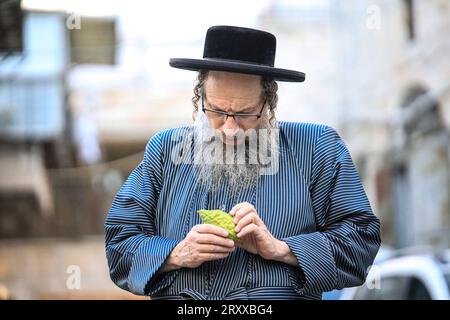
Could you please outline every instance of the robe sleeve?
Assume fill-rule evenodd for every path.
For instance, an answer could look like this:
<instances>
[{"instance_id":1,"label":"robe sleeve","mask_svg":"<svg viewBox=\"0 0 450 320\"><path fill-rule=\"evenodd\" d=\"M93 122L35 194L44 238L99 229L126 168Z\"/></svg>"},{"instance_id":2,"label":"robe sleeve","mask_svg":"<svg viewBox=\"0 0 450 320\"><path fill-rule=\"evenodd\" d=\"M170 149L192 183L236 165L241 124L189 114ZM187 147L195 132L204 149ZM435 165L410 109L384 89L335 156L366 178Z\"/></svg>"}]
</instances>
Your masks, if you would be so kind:
<instances>
[{"instance_id":1,"label":"robe sleeve","mask_svg":"<svg viewBox=\"0 0 450 320\"><path fill-rule=\"evenodd\" d=\"M317 225L316 232L294 236L283 239L287 244L296 258L300 267L295 269L294 289L299 293L319 293L363 284L367 275L368 267L372 264L381 242L380 237L380 221L373 213L369 202L348 150L341 138L333 128L326 126L315 143L313 155L309 190Z\"/></svg>"},{"instance_id":2,"label":"robe sleeve","mask_svg":"<svg viewBox=\"0 0 450 320\"><path fill-rule=\"evenodd\" d=\"M178 242L172 239L165 238L158 235L155 229L155 214L159 193L162 187L163 175L162 165L163 161L161 137L157 133L147 144L143 160L132 172L115 197L105 223L105 238L106 254L111 278L114 283L123 289L139 295L151 295L168 285L174 275L170 272L161 274L157 272Z\"/></svg>"}]
</instances>

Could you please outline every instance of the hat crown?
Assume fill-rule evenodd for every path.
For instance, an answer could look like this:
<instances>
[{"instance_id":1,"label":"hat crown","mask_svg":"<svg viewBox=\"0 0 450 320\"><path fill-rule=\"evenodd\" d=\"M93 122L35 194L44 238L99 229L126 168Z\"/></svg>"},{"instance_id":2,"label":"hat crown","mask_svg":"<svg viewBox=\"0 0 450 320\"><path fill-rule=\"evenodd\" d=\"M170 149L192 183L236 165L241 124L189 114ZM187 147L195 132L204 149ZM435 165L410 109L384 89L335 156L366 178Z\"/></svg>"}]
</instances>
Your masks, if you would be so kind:
<instances>
[{"instance_id":1,"label":"hat crown","mask_svg":"<svg viewBox=\"0 0 450 320\"><path fill-rule=\"evenodd\" d=\"M203 58L210 59L221 59L232 60L246 63L259 64L273 67L275 58L276 48L276 39L274 35L268 32L254 29L240 27L226 26L213 26L207 30L204 48Z\"/></svg>"}]
</instances>

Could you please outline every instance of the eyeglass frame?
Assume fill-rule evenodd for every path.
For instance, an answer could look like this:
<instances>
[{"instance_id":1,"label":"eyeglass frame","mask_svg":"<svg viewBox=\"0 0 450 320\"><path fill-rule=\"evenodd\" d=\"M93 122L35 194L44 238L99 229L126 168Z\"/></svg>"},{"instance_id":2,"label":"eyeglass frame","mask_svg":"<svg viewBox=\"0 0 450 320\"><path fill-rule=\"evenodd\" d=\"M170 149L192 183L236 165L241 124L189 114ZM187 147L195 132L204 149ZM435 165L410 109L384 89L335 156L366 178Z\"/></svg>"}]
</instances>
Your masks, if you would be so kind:
<instances>
[{"instance_id":1,"label":"eyeglass frame","mask_svg":"<svg viewBox=\"0 0 450 320\"><path fill-rule=\"evenodd\" d=\"M264 101L262 107L259 113L254 114L256 113L251 114L247 113L241 113L227 112L220 110L214 110L206 108L205 109L204 102L204 95L201 96L202 102L202 110L206 115L205 111L214 112L212 113L223 115L221 116L226 116L224 122L226 122L229 116L233 117L234 121L236 121L237 123L235 116L242 116L246 117L251 116L256 116L258 120L262 116L262 112L266 104L267 100L266 98Z\"/></svg>"}]
</instances>

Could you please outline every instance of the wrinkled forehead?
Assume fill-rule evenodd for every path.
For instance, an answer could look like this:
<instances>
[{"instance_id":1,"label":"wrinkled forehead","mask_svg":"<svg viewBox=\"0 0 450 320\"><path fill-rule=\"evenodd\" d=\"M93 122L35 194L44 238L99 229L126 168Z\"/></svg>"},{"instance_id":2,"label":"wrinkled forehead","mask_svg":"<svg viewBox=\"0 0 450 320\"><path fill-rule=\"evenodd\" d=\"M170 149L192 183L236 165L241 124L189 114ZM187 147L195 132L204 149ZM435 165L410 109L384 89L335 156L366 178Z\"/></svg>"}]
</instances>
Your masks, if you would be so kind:
<instances>
[{"instance_id":1,"label":"wrinkled forehead","mask_svg":"<svg viewBox=\"0 0 450 320\"><path fill-rule=\"evenodd\" d=\"M205 93L208 98L212 99L216 98L221 100L224 99L231 99L247 101L261 98L262 89L261 76L236 73L217 71L210 71L205 82Z\"/></svg>"}]
</instances>

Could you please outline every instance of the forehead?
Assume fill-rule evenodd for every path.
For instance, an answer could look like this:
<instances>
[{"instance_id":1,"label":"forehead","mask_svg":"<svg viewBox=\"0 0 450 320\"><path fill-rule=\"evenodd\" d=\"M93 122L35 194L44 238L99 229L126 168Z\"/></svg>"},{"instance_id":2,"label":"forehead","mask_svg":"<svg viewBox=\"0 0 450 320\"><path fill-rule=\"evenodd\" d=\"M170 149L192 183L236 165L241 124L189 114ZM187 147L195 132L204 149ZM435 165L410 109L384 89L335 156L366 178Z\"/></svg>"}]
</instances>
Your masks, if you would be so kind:
<instances>
[{"instance_id":1,"label":"forehead","mask_svg":"<svg viewBox=\"0 0 450 320\"><path fill-rule=\"evenodd\" d=\"M205 82L205 91L208 99L230 100L236 100L236 102L240 100L246 102L259 99L262 93L261 76L217 71L210 71Z\"/></svg>"}]
</instances>

